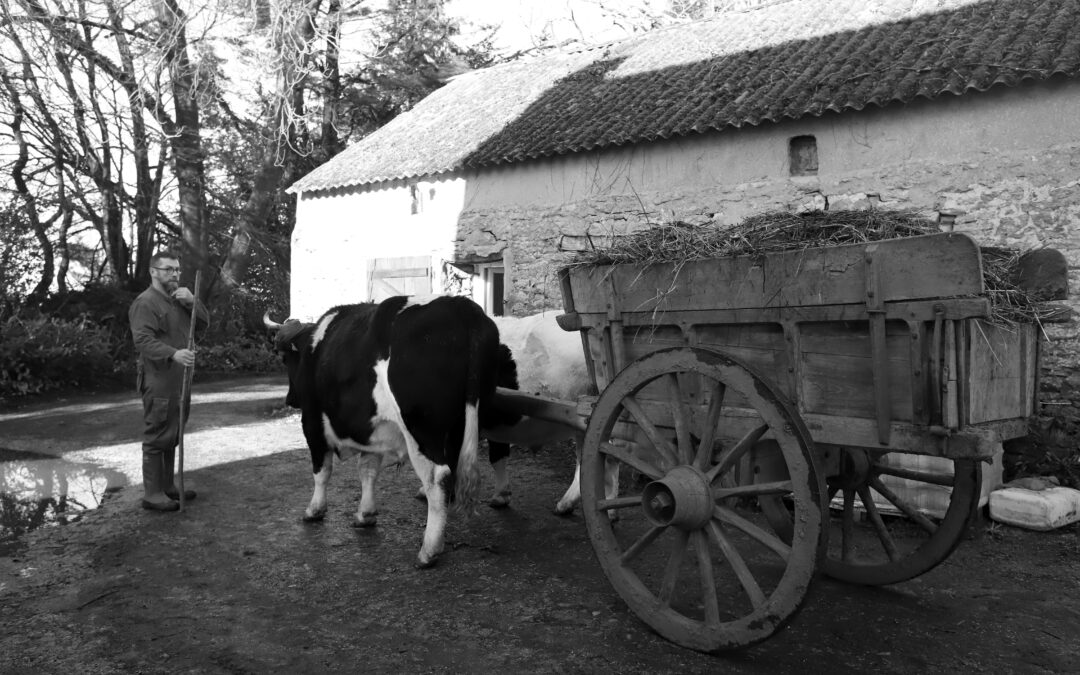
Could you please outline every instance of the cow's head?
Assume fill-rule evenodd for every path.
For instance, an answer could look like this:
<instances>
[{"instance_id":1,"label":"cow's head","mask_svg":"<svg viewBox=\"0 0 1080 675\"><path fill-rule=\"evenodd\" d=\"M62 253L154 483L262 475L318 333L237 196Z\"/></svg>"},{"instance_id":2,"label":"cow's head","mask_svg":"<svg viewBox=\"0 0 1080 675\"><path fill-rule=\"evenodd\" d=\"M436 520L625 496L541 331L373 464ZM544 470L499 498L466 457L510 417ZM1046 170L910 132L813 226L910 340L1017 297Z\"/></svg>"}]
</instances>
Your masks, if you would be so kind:
<instances>
[{"instance_id":1,"label":"cow's head","mask_svg":"<svg viewBox=\"0 0 1080 675\"><path fill-rule=\"evenodd\" d=\"M302 403L299 382L299 370L301 358L301 351L307 344L314 324L304 323L295 319L290 319L282 323L275 322L270 318L268 310L263 317L264 324L273 335L274 349L281 354L287 369L289 380L289 390L286 397L286 404L295 408L300 408Z\"/></svg>"}]
</instances>

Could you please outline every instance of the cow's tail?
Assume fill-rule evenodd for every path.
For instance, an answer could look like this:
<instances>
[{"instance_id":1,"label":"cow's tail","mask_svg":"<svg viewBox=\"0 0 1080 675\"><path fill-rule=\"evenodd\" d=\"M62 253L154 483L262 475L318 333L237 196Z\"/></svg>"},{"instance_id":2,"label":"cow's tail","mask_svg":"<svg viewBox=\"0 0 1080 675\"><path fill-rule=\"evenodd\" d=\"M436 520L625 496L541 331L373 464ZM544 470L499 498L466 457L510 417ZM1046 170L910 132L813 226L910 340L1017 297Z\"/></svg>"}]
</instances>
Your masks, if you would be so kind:
<instances>
[{"instance_id":1,"label":"cow's tail","mask_svg":"<svg viewBox=\"0 0 1080 675\"><path fill-rule=\"evenodd\" d=\"M465 422L463 438L455 474L455 487L454 504L460 511L470 511L476 506L480 483L478 460L479 426L478 417L478 402L469 403L465 404Z\"/></svg>"},{"instance_id":2,"label":"cow's tail","mask_svg":"<svg viewBox=\"0 0 1080 675\"><path fill-rule=\"evenodd\" d=\"M458 509L469 511L476 505L480 484L478 450L481 409L490 404L496 384L499 339L497 329L492 321L468 300L474 312L473 320L469 322L464 405L464 425L462 442L455 473L455 504Z\"/></svg>"}]
</instances>

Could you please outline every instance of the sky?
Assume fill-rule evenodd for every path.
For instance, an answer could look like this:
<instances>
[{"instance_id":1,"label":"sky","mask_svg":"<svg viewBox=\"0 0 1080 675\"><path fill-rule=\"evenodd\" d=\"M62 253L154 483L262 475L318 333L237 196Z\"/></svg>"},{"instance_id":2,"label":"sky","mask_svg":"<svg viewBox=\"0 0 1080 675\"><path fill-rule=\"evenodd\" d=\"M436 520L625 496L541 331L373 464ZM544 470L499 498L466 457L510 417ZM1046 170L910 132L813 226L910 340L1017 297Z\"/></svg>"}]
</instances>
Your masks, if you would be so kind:
<instances>
[{"instance_id":1,"label":"sky","mask_svg":"<svg viewBox=\"0 0 1080 675\"><path fill-rule=\"evenodd\" d=\"M552 43L558 44L567 40L596 44L626 37L633 34L634 18L640 19L648 13L659 14L670 4L665 0L448 0L447 10L451 15L469 19L472 23L485 23L499 27L495 37L496 52L510 54L534 46L535 36L549 36Z\"/></svg>"}]
</instances>

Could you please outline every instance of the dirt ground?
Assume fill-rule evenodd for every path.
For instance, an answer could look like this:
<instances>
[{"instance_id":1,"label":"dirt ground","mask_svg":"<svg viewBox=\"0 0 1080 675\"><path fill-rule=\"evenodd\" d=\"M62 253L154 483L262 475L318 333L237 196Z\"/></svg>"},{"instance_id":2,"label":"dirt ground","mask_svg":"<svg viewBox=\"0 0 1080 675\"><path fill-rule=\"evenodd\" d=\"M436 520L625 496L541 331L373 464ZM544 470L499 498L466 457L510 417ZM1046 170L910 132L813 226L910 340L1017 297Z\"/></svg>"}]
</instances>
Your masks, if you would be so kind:
<instances>
[{"instance_id":1,"label":"dirt ground","mask_svg":"<svg viewBox=\"0 0 1080 675\"><path fill-rule=\"evenodd\" d=\"M451 519L445 557L431 570L413 569L424 526L425 508L412 497L418 482L407 465L382 476L379 527L360 531L349 526L360 486L351 462L337 470L329 494L331 510L323 523L303 524L300 518L313 484L297 416L282 410L283 382L277 377L198 385L186 444L186 484L200 493L183 513L157 514L138 509L138 404L131 394L71 398L0 414L0 446L111 467L133 481L75 523L34 530L0 551L0 673L364 673L368 672L689 673L1080 673L1080 527L1040 534L999 525L982 525L944 564L922 577L889 588L862 588L820 578L791 624L762 644L732 654L708 655L681 648L657 636L625 607L596 564L581 514L559 519L550 510L572 476L572 457L567 447L515 454L511 464L514 488L512 509L483 509L469 519Z\"/></svg>"}]
</instances>

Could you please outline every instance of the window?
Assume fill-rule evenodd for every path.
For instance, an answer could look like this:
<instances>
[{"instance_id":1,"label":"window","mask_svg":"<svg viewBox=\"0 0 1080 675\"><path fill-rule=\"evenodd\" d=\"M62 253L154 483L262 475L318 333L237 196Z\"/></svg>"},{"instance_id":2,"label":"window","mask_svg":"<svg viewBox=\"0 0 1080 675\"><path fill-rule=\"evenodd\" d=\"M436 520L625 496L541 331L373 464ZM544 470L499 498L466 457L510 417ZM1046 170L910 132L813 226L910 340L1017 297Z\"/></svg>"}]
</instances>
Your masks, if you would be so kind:
<instances>
[{"instance_id":1,"label":"window","mask_svg":"<svg viewBox=\"0 0 1080 675\"><path fill-rule=\"evenodd\" d=\"M790 141L789 148L789 159L790 175L795 176L818 175L818 156L815 137L811 135L793 137Z\"/></svg>"}]
</instances>

